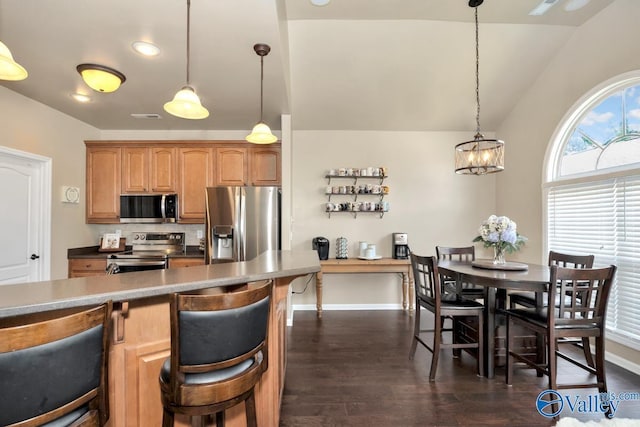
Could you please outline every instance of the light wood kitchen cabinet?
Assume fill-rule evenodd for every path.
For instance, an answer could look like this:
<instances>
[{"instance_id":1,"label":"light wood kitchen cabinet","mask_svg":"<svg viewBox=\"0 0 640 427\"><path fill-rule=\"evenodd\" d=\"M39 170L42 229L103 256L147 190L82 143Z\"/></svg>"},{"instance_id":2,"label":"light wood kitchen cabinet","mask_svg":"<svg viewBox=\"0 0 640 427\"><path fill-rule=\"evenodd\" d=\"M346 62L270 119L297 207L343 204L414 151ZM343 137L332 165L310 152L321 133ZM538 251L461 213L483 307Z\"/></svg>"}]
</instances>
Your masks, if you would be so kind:
<instances>
[{"instance_id":1,"label":"light wood kitchen cabinet","mask_svg":"<svg viewBox=\"0 0 640 427\"><path fill-rule=\"evenodd\" d=\"M204 257L200 258L169 258L169 268L180 268L205 265Z\"/></svg>"},{"instance_id":2,"label":"light wood kitchen cabinet","mask_svg":"<svg viewBox=\"0 0 640 427\"><path fill-rule=\"evenodd\" d=\"M244 141L218 140L214 141L86 141L87 152L86 211L87 223L119 223L120 193L177 193L179 197L179 223L204 223L204 187L218 185L243 185L266 186L281 185L281 147L279 143L267 146L255 146Z\"/></svg>"},{"instance_id":3,"label":"light wood kitchen cabinet","mask_svg":"<svg viewBox=\"0 0 640 427\"><path fill-rule=\"evenodd\" d=\"M250 165L251 177L251 185L256 186L277 186L281 185L281 147L252 147L251 152L251 161Z\"/></svg>"},{"instance_id":4,"label":"light wood kitchen cabinet","mask_svg":"<svg viewBox=\"0 0 640 427\"><path fill-rule=\"evenodd\" d=\"M225 147L216 149L216 185L242 186L247 185L248 165L248 152L246 148L241 148Z\"/></svg>"},{"instance_id":5,"label":"light wood kitchen cabinet","mask_svg":"<svg viewBox=\"0 0 640 427\"><path fill-rule=\"evenodd\" d=\"M87 223L119 223L119 217L121 182L121 157L122 149L118 147L97 146L93 147L87 147L86 154L86 217Z\"/></svg>"},{"instance_id":6,"label":"light wood kitchen cabinet","mask_svg":"<svg viewBox=\"0 0 640 427\"><path fill-rule=\"evenodd\" d=\"M205 211L205 188L214 185L213 172L215 153L214 148L200 147L180 147L178 150L178 166L180 179L180 185L178 193L179 197L180 213L179 221L185 223L204 223Z\"/></svg>"},{"instance_id":7,"label":"light wood kitchen cabinet","mask_svg":"<svg viewBox=\"0 0 640 427\"><path fill-rule=\"evenodd\" d=\"M68 278L80 277L99 276L106 275L106 267L107 263L105 258L99 259L93 259L88 258L84 259L68 259Z\"/></svg>"},{"instance_id":8,"label":"light wood kitchen cabinet","mask_svg":"<svg viewBox=\"0 0 640 427\"><path fill-rule=\"evenodd\" d=\"M176 147L124 147L122 155L122 193L167 193L176 191Z\"/></svg>"},{"instance_id":9,"label":"light wood kitchen cabinet","mask_svg":"<svg viewBox=\"0 0 640 427\"><path fill-rule=\"evenodd\" d=\"M177 166L176 153L177 149L174 147L151 147L151 158L150 177L151 191L155 193L160 193L175 192L177 188L176 184L177 178Z\"/></svg>"}]
</instances>

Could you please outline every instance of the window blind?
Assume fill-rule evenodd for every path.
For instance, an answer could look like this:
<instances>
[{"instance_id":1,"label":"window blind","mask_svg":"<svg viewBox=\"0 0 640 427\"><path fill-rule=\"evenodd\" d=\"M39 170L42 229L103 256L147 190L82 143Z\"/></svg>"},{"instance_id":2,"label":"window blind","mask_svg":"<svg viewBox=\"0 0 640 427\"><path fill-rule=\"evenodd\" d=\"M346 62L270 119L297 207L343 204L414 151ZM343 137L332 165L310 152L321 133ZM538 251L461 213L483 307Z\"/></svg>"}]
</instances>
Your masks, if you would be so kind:
<instances>
[{"instance_id":1,"label":"window blind","mask_svg":"<svg viewBox=\"0 0 640 427\"><path fill-rule=\"evenodd\" d=\"M608 306L607 319L607 328L616 335L635 340L640 344L640 253L640 174L590 182L564 185L557 184L549 188L547 200L547 233L549 250L575 254L595 254L594 266L601 267L613 264L618 267Z\"/></svg>"}]
</instances>

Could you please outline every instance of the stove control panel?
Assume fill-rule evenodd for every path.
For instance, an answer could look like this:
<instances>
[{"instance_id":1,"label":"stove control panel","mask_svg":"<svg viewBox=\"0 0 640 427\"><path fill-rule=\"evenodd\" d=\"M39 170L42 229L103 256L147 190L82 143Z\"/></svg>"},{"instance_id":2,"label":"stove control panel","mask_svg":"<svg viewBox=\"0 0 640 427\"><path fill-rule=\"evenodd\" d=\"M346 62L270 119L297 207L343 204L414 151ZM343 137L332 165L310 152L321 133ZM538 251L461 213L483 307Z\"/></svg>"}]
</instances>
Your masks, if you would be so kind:
<instances>
[{"instance_id":1,"label":"stove control panel","mask_svg":"<svg viewBox=\"0 0 640 427\"><path fill-rule=\"evenodd\" d=\"M185 232L134 232L132 235L132 243L134 251L147 250L152 251L181 252L185 250Z\"/></svg>"}]
</instances>

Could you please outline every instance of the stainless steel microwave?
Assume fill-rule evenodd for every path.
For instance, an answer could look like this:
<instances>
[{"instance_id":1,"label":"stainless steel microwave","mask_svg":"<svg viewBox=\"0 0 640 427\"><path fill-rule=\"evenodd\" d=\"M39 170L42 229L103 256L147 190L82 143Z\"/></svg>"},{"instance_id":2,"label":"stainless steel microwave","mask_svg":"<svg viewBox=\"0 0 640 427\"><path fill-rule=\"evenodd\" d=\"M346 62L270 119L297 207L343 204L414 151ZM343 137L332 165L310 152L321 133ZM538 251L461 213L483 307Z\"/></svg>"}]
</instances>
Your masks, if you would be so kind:
<instances>
[{"instance_id":1,"label":"stainless steel microwave","mask_svg":"<svg viewBox=\"0 0 640 427\"><path fill-rule=\"evenodd\" d=\"M175 223L178 219L178 198L177 194L120 194L120 223Z\"/></svg>"}]
</instances>

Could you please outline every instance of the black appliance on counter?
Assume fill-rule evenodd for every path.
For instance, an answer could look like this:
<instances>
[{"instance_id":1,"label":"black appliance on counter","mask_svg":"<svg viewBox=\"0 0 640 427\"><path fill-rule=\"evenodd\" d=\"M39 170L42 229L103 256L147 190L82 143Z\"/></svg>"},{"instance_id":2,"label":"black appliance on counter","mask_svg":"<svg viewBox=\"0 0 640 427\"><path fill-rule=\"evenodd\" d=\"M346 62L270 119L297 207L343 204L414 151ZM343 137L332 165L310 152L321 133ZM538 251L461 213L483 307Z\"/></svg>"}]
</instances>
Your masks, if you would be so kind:
<instances>
[{"instance_id":1,"label":"black appliance on counter","mask_svg":"<svg viewBox=\"0 0 640 427\"><path fill-rule=\"evenodd\" d=\"M392 233L392 253L394 259L408 259L410 251L409 249L407 233Z\"/></svg>"},{"instance_id":2,"label":"black appliance on counter","mask_svg":"<svg viewBox=\"0 0 640 427\"><path fill-rule=\"evenodd\" d=\"M165 269L168 268L168 254L184 253L185 249L185 233L181 232L134 232L132 235L132 249L129 251L117 253L108 256L107 261L108 265L106 270L108 274L112 274L139 271Z\"/></svg>"},{"instance_id":3,"label":"black appliance on counter","mask_svg":"<svg viewBox=\"0 0 640 427\"><path fill-rule=\"evenodd\" d=\"M329 240L324 237L315 237L312 241L312 248L317 251L320 260L327 260L329 253Z\"/></svg>"}]
</instances>

